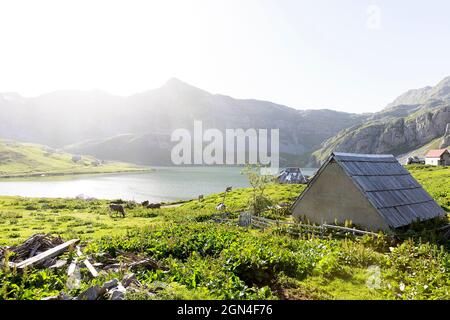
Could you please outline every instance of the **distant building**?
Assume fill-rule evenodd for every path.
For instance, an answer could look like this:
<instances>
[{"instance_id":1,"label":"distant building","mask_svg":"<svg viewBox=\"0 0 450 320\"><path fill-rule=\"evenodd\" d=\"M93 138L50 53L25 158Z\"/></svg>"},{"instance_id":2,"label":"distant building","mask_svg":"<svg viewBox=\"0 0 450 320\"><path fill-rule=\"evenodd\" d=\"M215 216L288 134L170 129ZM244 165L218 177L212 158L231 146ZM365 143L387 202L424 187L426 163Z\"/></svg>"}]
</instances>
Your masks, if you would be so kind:
<instances>
[{"instance_id":1,"label":"distant building","mask_svg":"<svg viewBox=\"0 0 450 320\"><path fill-rule=\"evenodd\" d=\"M427 165L442 166L450 166L450 152L446 149L437 149L435 150L429 150L425 157L425 164Z\"/></svg>"},{"instance_id":2,"label":"distant building","mask_svg":"<svg viewBox=\"0 0 450 320\"><path fill-rule=\"evenodd\" d=\"M408 157L407 162L406 160L406 165L417 164L425 164L425 158L420 158L417 156L411 156L413 157Z\"/></svg>"},{"instance_id":3,"label":"distant building","mask_svg":"<svg viewBox=\"0 0 450 320\"><path fill-rule=\"evenodd\" d=\"M416 220L422 221L445 215L444 211L411 175L396 159L393 155L378 155L333 153L315 175L293 205L293 215L300 219L305 218L311 222L319 224L350 221L356 225L373 231L394 229L409 225Z\"/></svg>"},{"instance_id":4,"label":"distant building","mask_svg":"<svg viewBox=\"0 0 450 320\"><path fill-rule=\"evenodd\" d=\"M303 175L300 169L301 168L287 168L283 170L282 170L278 176L277 175L277 180L279 183L286 184L303 184L307 183L308 179L308 177Z\"/></svg>"}]
</instances>

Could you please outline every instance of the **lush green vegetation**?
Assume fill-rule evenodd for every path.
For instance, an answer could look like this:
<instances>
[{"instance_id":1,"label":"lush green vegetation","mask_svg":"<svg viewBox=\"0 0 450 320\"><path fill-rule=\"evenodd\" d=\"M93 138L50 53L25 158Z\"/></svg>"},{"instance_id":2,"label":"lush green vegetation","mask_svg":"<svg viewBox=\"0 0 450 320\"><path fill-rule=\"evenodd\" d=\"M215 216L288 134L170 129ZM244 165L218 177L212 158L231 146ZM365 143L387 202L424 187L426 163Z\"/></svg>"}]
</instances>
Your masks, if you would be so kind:
<instances>
[{"instance_id":1,"label":"lush green vegetation","mask_svg":"<svg viewBox=\"0 0 450 320\"><path fill-rule=\"evenodd\" d=\"M448 212L450 212L450 167L442 167L419 165L412 165L407 167L412 174L422 185L433 198Z\"/></svg>"},{"instance_id":2,"label":"lush green vegetation","mask_svg":"<svg viewBox=\"0 0 450 320\"><path fill-rule=\"evenodd\" d=\"M305 185L289 185L269 184L265 189L264 193L272 202L277 204L284 203L292 203L298 196L305 187ZM227 193L225 199L225 203L229 211L233 212L237 212L248 209L248 205L252 201L253 195L253 191L249 188L247 189L237 189ZM215 209L216 205L224 200L224 193L220 193L207 196L201 201L195 200L196 201L191 201L183 205L181 208L193 210L207 210L210 212Z\"/></svg>"},{"instance_id":3,"label":"lush green vegetation","mask_svg":"<svg viewBox=\"0 0 450 320\"><path fill-rule=\"evenodd\" d=\"M127 297L136 299L448 299L450 288L450 247L446 241L431 241L417 236L405 241L393 241L387 238L374 239L369 237L341 239L322 239L307 237L294 238L281 233L276 228L263 231L212 222L209 218L216 214L215 205L223 201L223 193L206 197L201 201L192 201L176 207L149 210L132 203L126 203L127 217L109 217L107 209L107 201L99 200L31 199L12 197L0 197L0 244L11 244L21 242L30 235L39 232L57 233L66 238L81 237L86 245L85 251L100 263L105 255L120 257L125 252L154 257L167 267L168 271L140 269L136 274L138 278L154 295L136 292ZM63 291L74 294L89 286L122 275L113 273L106 273L93 280L84 273L81 289L67 289L65 270L30 270L23 275L3 267L0 272L0 296L9 299L37 299ZM412 173L447 211L449 210L450 188L450 169L444 168L410 167ZM263 193L275 203L292 203L303 187L296 185L268 185ZM237 189L228 193L224 201L231 212L240 212L252 205L253 189Z\"/></svg>"},{"instance_id":4,"label":"lush green vegetation","mask_svg":"<svg viewBox=\"0 0 450 320\"><path fill-rule=\"evenodd\" d=\"M89 156L74 156L70 154L39 145L27 143L22 143L0 140L0 178L5 177L19 177L49 175L79 174L94 173L108 173L138 171L149 170L135 165L117 162L103 162Z\"/></svg>"}]
</instances>

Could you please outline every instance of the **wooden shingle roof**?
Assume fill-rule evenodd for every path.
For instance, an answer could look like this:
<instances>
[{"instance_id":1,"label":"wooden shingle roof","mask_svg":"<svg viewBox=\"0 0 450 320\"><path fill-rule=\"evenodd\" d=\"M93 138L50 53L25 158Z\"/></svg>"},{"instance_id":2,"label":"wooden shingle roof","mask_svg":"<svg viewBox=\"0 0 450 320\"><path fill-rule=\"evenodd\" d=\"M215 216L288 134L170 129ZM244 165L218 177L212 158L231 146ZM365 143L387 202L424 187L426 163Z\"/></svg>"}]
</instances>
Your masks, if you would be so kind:
<instances>
[{"instance_id":1,"label":"wooden shingle roof","mask_svg":"<svg viewBox=\"0 0 450 320\"><path fill-rule=\"evenodd\" d=\"M444 211L422 187L400 163L396 159L393 155L375 155L361 154L337 153L332 154L328 161L336 161L373 206L374 206L382 217L391 227L396 228L403 226L408 225L417 220L423 221L440 216L445 215Z\"/></svg>"}]
</instances>

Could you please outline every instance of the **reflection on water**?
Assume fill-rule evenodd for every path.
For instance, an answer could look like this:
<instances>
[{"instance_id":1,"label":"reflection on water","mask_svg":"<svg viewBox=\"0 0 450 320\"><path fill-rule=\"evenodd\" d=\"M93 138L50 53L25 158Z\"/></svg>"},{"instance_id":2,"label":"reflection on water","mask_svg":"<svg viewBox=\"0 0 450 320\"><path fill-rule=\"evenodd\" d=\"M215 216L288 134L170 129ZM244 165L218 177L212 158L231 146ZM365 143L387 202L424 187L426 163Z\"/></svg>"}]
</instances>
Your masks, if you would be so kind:
<instances>
[{"instance_id":1,"label":"reflection on water","mask_svg":"<svg viewBox=\"0 0 450 320\"><path fill-rule=\"evenodd\" d=\"M15 195L31 197L75 197L81 194L90 197L102 199L123 199L140 201L147 200L153 202L183 200L195 198L201 194L209 194L223 191L228 186L235 188L248 186L247 178L240 173L243 168L235 167L156 167L154 172L145 173L98 175L87 175L41 178L34 178L15 180L0 180L0 195ZM304 169L304 174L311 175L315 169Z\"/></svg>"}]
</instances>

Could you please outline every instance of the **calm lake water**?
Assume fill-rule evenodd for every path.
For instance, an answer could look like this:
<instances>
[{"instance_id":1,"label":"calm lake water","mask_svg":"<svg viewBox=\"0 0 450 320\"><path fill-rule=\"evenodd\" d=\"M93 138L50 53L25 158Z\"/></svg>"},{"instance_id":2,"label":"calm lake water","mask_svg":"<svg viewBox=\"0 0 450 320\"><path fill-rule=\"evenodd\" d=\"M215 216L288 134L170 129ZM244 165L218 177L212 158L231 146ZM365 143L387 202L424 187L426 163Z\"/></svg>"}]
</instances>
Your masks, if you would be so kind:
<instances>
[{"instance_id":1,"label":"calm lake water","mask_svg":"<svg viewBox=\"0 0 450 320\"><path fill-rule=\"evenodd\" d=\"M29 197L67 197L72 198L82 195L102 199L121 199L141 201L148 200L152 202L183 200L195 198L201 194L205 195L224 191L226 187L230 186L234 188L247 187L248 183L246 177L240 174L242 168L236 167L154 167L155 171L147 173L136 173L97 175L86 175L10 180L0 180L0 195L13 195ZM307 175L312 175L316 169L306 168L302 172Z\"/></svg>"}]
</instances>

